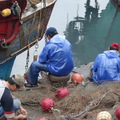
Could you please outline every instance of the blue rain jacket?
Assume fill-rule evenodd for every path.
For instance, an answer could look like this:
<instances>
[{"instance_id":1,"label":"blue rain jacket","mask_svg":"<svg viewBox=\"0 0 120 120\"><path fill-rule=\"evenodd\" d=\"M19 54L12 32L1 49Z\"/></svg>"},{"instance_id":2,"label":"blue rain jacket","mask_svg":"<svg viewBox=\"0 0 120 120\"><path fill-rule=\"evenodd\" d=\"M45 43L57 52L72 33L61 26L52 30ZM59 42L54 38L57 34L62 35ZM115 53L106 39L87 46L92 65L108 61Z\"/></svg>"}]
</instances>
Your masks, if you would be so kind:
<instances>
[{"instance_id":1,"label":"blue rain jacket","mask_svg":"<svg viewBox=\"0 0 120 120\"><path fill-rule=\"evenodd\" d=\"M67 75L73 70L74 66L73 58L71 50L71 45L68 41L68 40L65 39L58 35L56 35L49 41L48 41L43 49L43 50L40 55L38 61L41 63L47 63L49 71L54 75L62 76Z\"/></svg>"},{"instance_id":2,"label":"blue rain jacket","mask_svg":"<svg viewBox=\"0 0 120 120\"><path fill-rule=\"evenodd\" d=\"M119 57L117 52L114 50L108 50L110 51L105 51L101 54L98 55L95 60L93 65L92 66L92 72L93 76L92 77L93 81L99 84L100 84L106 81L120 80L120 57Z\"/></svg>"}]
</instances>

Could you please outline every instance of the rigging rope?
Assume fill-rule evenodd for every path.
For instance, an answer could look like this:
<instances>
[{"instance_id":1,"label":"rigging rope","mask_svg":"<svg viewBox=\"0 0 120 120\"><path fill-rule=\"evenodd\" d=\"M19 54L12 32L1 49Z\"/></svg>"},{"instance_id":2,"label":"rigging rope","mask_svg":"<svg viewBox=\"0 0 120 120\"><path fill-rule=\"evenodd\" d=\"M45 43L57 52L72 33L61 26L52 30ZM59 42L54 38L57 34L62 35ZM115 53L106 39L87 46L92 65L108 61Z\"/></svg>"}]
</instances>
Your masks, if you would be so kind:
<instances>
[{"instance_id":1,"label":"rigging rope","mask_svg":"<svg viewBox=\"0 0 120 120\"><path fill-rule=\"evenodd\" d=\"M28 44L27 48L28 46L27 53L26 61L25 70L25 74L28 70L29 63L29 59L30 53L29 55L30 43L29 45L30 41L29 42L30 38L30 32L32 28L35 21L36 16L36 12L35 11L34 15L31 26L29 28L29 33Z\"/></svg>"},{"instance_id":2,"label":"rigging rope","mask_svg":"<svg viewBox=\"0 0 120 120\"><path fill-rule=\"evenodd\" d=\"M39 18L38 22L39 21L38 26L37 30L38 28L37 35L36 40L37 40L35 45L35 49L33 57L33 61L37 61L38 55L38 50L39 46L38 42L39 38L40 30L41 19L42 21L41 16L41 10L40 13Z\"/></svg>"},{"instance_id":3,"label":"rigging rope","mask_svg":"<svg viewBox=\"0 0 120 120\"><path fill-rule=\"evenodd\" d=\"M36 40L37 40L35 45L35 49L33 57L33 61L37 61L38 55L38 50L39 46L38 42L40 38L39 39L41 25L42 21L42 15L40 10L39 19L38 28ZM43 2L43 8L46 7L46 0L41 1ZM44 20L44 19L43 18L43 20Z\"/></svg>"},{"instance_id":4,"label":"rigging rope","mask_svg":"<svg viewBox=\"0 0 120 120\"><path fill-rule=\"evenodd\" d=\"M30 46L28 44L27 54L26 61L25 70L25 74L27 72L29 63L29 50Z\"/></svg>"},{"instance_id":5,"label":"rigging rope","mask_svg":"<svg viewBox=\"0 0 120 120\"><path fill-rule=\"evenodd\" d=\"M36 8L36 5L30 0L28 0L31 5L32 8Z\"/></svg>"},{"instance_id":6,"label":"rigging rope","mask_svg":"<svg viewBox=\"0 0 120 120\"><path fill-rule=\"evenodd\" d=\"M38 31L37 31L36 44L35 44L35 51L34 50L33 61L36 61L38 57L38 48L39 48L38 40L39 40L39 34L40 34L40 24L42 19L41 17L41 11L40 11L39 20L38 21L39 21L39 24L38 24ZM29 63L29 48L30 48L30 45L29 44L30 35L28 40L28 51L27 51L26 66L25 66L25 72L27 72L28 71L28 63ZM32 23L29 29L29 34L30 34L30 31L33 26L33 25L35 21L35 18L36 18L36 12L34 13L34 17ZM44 4L43 4L43 7L45 7L45 2L46 2L46 0L43 1ZM32 3L31 0L29 0L30 3ZM32 4L33 5L33 4Z\"/></svg>"}]
</instances>

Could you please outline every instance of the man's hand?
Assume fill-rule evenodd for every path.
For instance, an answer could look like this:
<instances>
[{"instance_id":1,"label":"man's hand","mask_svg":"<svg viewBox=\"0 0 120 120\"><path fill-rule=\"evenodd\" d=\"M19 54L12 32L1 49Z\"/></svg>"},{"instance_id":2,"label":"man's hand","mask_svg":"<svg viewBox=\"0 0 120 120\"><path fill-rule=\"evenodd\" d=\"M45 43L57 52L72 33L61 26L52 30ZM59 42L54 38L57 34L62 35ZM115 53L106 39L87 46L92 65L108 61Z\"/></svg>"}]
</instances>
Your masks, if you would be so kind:
<instances>
[{"instance_id":1,"label":"man's hand","mask_svg":"<svg viewBox=\"0 0 120 120\"><path fill-rule=\"evenodd\" d=\"M28 115L28 112L21 106L20 105L20 110L21 114L22 114L26 116Z\"/></svg>"},{"instance_id":2,"label":"man's hand","mask_svg":"<svg viewBox=\"0 0 120 120\"><path fill-rule=\"evenodd\" d=\"M18 114L19 119L17 120L27 120L27 115L20 114L19 116Z\"/></svg>"}]
</instances>

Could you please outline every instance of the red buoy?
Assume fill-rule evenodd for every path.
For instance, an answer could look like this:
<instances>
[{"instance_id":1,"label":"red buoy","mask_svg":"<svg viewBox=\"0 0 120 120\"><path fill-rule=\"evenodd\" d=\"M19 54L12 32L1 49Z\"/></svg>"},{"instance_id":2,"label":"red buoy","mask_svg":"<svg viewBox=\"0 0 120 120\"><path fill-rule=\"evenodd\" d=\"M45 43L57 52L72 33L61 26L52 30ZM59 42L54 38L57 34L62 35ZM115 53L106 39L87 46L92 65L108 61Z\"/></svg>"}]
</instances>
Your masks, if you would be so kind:
<instances>
[{"instance_id":1,"label":"red buoy","mask_svg":"<svg viewBox=\"0 0 120 120\"><path fill-rule=\"evenodd\" d=\"M38 120L48 120L44 118L37 118L39 119L35 119Z\"/></svg>"},{"instance_id":2,"label":"red buoy","mask_svg":"<svg viewBox=\"0 0 120 120\"><path fill-rule=\"evenodd\" d=\"M72 82L77 83L84 81L83 80L83 79L82 75L78 73L74 73L71 78Z\"/></svg>"},{"instance_id":3,"label":"red buoy","mask_svg":"<svg viewBox=\"0 0 120 120\"><path fill-rule=\"evenodd\" d=\"M46 98L42 100L41 106L42 108L45 112L49 112L49 109L50 111L53 106L54 108L54 101L50 98Z\"/></svg>"},{"instance_id":4,"label":"red buoy","mask_svg":"<svg viewBox=\"0 0 120 120\"><path fill-rule=\"evenodd\" d=\"M69 95L70 93L67 88L60 88L59 90L58 88L57 95L58 98L63 98Z\"/></svg>"},{"instance_id":5,"label":"red buoy","mask_svg":"<svg viewBox=\"0 0 120 120\"><path fill-rule=\"evenodd\" d=\"M115 112L116 117L119 119L120 119L120 107L118 107Z\"/></svg>"}]
</instances>

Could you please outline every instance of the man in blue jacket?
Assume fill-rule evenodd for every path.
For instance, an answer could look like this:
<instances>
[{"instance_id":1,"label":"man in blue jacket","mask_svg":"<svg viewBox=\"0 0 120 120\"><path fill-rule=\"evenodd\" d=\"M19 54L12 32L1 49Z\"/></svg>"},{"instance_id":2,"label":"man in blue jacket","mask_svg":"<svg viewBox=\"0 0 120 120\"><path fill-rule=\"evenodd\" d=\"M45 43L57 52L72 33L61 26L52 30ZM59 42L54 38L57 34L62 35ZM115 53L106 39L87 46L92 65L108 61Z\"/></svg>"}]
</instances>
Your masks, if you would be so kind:
<instances>
[{"instance_id":1,"label":"man in blue jacket","mask_svg":"<svg viewBox=\"0 0 120 120\"><path fill-rule=\"evenodd\" d=\"M38 76L40 71L44 71L48 72L53 75L60 76L65 76L67 75L73 70L74 66L73 58L71 50L71 44L67 41L69 40L64 39L63 37L59 36L57 31L56 28L52 27L51 27L49 28L48 28L45 34L47 41L47 42L43 50L39 56L38 61L36 61L32 62L32 63L29 70L28 77L28 83L25 84L26 87L33 87L37 85Z\"/></svg>"},{"instance_id":2,"label":"man in blue jacket","mask_svg":"<svg viewBox=\"0 0 120 120\"><path fill-rule=\"evenodd\" d=\"M120 80L120 60L118 50L119 52L120 46L118 43L112 43L110 46L109 50L105 51L97 56L95 60L93 65L92 66L92 77L93 81L97 83L98 84L99 84L103 83L107 81Z\"/></svg>"}]
</instances>

